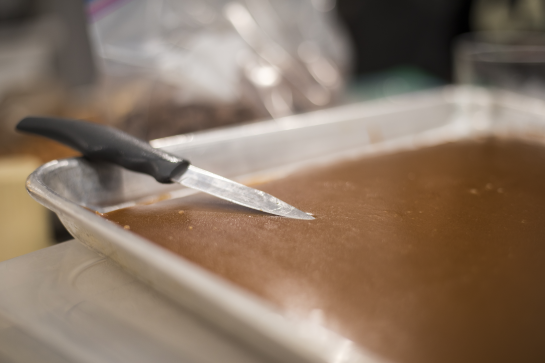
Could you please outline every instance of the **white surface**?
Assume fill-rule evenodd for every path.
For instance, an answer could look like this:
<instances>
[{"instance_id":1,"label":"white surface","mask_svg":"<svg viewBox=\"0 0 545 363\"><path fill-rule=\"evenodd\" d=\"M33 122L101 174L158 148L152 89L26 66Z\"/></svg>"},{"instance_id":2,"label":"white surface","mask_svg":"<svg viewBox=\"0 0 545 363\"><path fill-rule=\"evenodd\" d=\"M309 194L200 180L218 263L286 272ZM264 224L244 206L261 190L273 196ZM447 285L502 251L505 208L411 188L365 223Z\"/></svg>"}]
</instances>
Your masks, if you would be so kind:
<instances>
[{"instance_id":1,"label":"white surface","mask_svg":"<svg viewBox=\"0 0 545 363\"><path fill-rule=\"evenodd\" d=\"M235 362L240 363L265 361L240 343L220 334L207 324L125 272L112 262L85 247L76 241L70 241L0 263L0 362L7 362Z\"/></svg>"}]
</instances>

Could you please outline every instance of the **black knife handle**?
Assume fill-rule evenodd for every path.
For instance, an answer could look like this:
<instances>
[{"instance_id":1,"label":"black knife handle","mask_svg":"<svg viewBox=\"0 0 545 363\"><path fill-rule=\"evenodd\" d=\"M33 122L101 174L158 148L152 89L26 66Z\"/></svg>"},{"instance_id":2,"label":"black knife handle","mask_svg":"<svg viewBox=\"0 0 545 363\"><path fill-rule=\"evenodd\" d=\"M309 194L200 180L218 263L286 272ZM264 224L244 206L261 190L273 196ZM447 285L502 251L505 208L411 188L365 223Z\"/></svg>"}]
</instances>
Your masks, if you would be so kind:
<instances>
[{"instance_id":1,"label":"black knife handle","mask_svg":"<svg viewBox=\"0 0 545 363\"><path fill-rule=\"evenodd\" d=\"M25 132L44 136L64 144L80 152L89 159L111 162L130 170L147 174L153 177L161 183L171 183L172 176L181 174L186 171L190 163L185 160L160 150L152 148L147 142L136 138L114 128L82 121L45 117L35 117L31 116L23 119L17 124L16 129Z\"/></svg>"}]
</instances>

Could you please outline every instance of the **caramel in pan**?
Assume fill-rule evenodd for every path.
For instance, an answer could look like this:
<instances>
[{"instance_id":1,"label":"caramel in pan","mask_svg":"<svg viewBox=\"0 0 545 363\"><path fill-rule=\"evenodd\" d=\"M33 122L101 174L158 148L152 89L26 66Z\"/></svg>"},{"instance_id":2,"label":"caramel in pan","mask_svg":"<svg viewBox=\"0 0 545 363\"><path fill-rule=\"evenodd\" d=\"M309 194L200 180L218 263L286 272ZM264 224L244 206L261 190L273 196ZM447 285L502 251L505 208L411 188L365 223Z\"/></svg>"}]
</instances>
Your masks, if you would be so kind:
<instances>
[{"instance_id":1,"label":"caramel in pan","mask_svg":"<svg viewBox=\"0 0 545 363\"><path fill-rule=\"evenodd\" d=\"M263 190L315 216L315 221L293 220L259 213L202 194L107 213L107 218L237 284L275 304L286 313L306 317L318 309L322 312L325 326L393 362L443 363L452 362L545 362L545 146L516 140L485 139L450 143L418 150L360 159L305 171L258 186Z\"/></svg>"}]
</instances>

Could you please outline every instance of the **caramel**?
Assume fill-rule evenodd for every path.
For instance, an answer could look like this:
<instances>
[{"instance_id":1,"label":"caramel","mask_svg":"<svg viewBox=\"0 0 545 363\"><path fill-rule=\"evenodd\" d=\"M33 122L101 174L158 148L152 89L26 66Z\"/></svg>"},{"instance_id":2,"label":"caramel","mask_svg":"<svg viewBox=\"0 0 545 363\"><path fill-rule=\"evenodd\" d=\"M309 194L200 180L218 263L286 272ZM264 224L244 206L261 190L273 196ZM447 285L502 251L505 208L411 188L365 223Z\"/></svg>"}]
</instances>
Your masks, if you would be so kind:
<instances>
[{"instance_id":1,"label":"caramel","mask_svg":"<svg viewBox=\"0 0 545 363\"><path fill-rule=\"evenodd\" d=\"M487 139L451 143L416 150L349 161L304 171L258 186L263 190L315 216L315 221L292 220L260 213L202 194L109 212L105 217L209 270L273 303L288 314L308 317L316 309L322 312L324 325L389 360L399 362L545 362L545 146L515 140Z\"/></svg>"}]
</instances>

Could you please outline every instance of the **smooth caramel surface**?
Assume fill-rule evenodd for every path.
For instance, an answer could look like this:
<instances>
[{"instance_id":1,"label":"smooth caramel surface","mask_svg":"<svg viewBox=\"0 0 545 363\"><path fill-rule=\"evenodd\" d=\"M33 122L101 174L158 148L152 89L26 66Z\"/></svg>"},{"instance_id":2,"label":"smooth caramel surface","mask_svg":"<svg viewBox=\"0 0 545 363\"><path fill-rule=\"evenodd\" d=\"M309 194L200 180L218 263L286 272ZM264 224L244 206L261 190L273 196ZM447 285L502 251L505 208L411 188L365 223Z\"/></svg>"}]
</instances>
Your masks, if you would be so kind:
<instances>
[{"instance_id":1,"label":"smooth caramel surface","mask_svg":"<svg viewBox=\"0 0 545 363\"><path fill-rule=\"evenodd\" d=\"M114 211L105 217L271 301L287 313L305 318L320 310L326 327L395 362L545 362L545 146L515 140L488 139L451 143L417 150L350 161L305 171L258 186L263 190L315 216L315 221L292 220L260 213L202 194Z\"/></svg>"}]
</instances>

